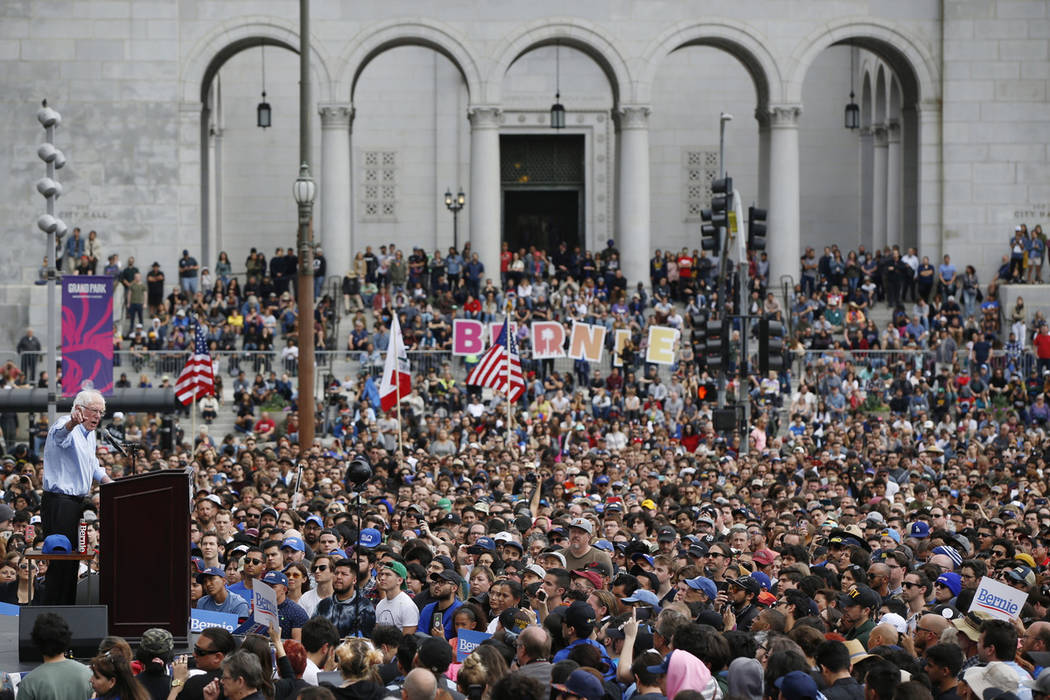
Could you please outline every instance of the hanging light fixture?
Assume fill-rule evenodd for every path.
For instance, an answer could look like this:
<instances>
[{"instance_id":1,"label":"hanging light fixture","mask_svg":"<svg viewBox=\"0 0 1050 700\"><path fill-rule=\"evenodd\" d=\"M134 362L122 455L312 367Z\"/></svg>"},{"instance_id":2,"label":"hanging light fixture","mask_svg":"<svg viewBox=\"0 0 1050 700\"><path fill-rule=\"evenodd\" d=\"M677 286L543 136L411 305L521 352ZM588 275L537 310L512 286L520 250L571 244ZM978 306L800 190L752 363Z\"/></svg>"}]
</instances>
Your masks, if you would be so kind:
<instances>
[{"instance_id":1,"label":"hanging light fixture","mask_svg":"<svg viewBox=\"0 0 1050 700\"><path fill-rule=\"evenodd\" d=\"M261 101L257 106L257 126L264 129L272 126L272 116L270 104L266 101L265 78L265 45L261 43L262 61L262 86Z\"/></svg>"},{"instance_id":2,"label":"hanging light fixture","mask_svg":"<svg viewBox=\"0 0 1050 700\"><path fill-rule=\"evenodd\" d=\"M550 124L553 129L561 129L565 127L565 108L560 102L560 42L556 44L556 97L555 102L550 109Z\"/></svg>"},{"instance_id":3,"label":"hanging light fixture","mask_svg":"<svg viewBox=\"0 0 1050 700\"><path fill-rule=\"evenodd\" d=\"M853 87L854 75L854 49L852 43L850 45L850 99L849 104L845 106L844 122L845 128L851 130L858 129L860 125L860 111L859 107L854 100L855 95Z\"/></svg>"}]
</instances>

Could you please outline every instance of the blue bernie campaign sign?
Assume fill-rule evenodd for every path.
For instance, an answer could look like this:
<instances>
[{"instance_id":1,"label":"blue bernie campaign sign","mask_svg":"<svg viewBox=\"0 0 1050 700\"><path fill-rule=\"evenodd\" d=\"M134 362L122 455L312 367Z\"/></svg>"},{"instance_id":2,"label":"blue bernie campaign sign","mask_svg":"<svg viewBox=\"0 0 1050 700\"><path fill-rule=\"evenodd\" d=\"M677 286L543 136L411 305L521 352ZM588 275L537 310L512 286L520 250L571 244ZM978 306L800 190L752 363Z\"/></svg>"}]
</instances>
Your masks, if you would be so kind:
<instances>
[{"instance_id":1,"label":"blue bernie campaign sign","mask_svg":"<svg viewBox=\"0 0 1050 700\"><path fill-rule=\"evenodd\" d=\"M491 634L462 629L458 631L457 648L457 662L462 663L468 655L478 647L483 642L492 636Z\"/></svg>"},{"instance_id":2,"label":"blue bernie campaign sign","mask_svg":"<svg viewBox=\"0 0 1050 700\"><path fill-rule=\"evenodd\" d=\"M220 627L232 632L238 627L238 616L233 614L202 610L197 609L193 609L191 613L190 626L191 633L198 633L207 628L214 627Z\"/></svg>"}]
</instances>

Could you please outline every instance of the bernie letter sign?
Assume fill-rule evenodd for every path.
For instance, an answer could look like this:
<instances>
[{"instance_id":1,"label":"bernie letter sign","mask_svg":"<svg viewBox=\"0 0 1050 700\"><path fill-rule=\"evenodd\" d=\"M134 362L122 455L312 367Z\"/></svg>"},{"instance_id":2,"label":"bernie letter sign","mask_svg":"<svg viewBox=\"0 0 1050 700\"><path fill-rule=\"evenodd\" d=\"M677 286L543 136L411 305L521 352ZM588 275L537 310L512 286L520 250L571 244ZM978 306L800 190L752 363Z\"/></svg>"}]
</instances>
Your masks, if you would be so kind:
<instances>
[{"instance_id":1,"label":"bernie letter sign","mask_svg":"<svg viewBox=\"0 0 1050 700\"><path fill-rule=\"evenodd\" d=\"M968 611L980 610L996 618L1007 620L1018 617L1020 612L1028 597L1027 593L1013 588L986 576L981 581Z\"/></svg>"}]
</instances>

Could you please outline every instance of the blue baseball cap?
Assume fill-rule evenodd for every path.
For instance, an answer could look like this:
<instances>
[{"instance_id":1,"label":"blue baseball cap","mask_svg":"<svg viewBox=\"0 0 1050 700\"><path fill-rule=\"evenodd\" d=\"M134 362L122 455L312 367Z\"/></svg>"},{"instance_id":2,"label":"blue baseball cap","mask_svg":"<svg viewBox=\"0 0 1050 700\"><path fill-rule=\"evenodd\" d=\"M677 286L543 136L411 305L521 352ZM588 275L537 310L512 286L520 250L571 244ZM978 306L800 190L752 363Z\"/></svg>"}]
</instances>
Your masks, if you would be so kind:
<instances>
[{"instance_id":1,"label":"blue baseball cap","mask_svg":"<svg viewBox=\"0 0 1050 700\"><path fill-rule=\"evenodd\" d=\"M196 579L198 582L202 582L203 578L210 576L217 576L225 579L225 571L220 567L209 567L204 569L197 574Z\"/></svg>"},{"instance_id":2,"label":"blue baseball cap","mask_svg":"<svg viewBox=\"0 0 1050 700\"><path fill-rule=\"evenodd\" d=\"M685 580L686 585L695 590L701 591L712 601L717 597L717 587L712 579L703 576L699 576L694 578Z\"/></svg>"},{"instance_id":3,"label":"blue baseball cap","mask_svg":"<svg viewBox=\"0 0 1050 700\"><path fill-rule=\"evenodd\" d=\"M610 478L606 475L600 475L595 478L595 485L605 485L610 483Z\"/></svg>"},{"instance_id":4,"label":"blue baseball cap","mask_svg":"<svg viewBox=\"0 0 1050 700\"><path fill-rule=\"evenodd\" d=\"M305 545L302 539L298 537L288 537L283 540L281 544L281 549L289 548L299 552L305 552Z\"/></svg>"},{"instance_id":5,"label":"blue baseball cap","mask_svg":"<svg viewBox=\"0 0 1050 700\"><path fill-rule=\"evenodd\" d=\"M262 581L269 585L276 585L278 584L286 586L288 585L288 579L284 574L278 571L269 571L263 576Z\"/></svg>"},{"instance_id":6,"label":"blue baseball cap","mask_svg":"<svg viewBox=\"0 0 1050 700\"><path fill-rule=\"evenodd\" d=\"M310 515L305 521L306 525L312 523L318 526L323 528L324 524L323 520L320 516L316 515Z\"/></svg>"},{"instance_id":7,"label":"blue baseball cap","mask_svg":"<svg viewBox=\"0 0 1050 700\"><path fill-rule=\"evenodd\" d=\"M817 700L821 695L814 680L808 673L801 671L792 671L776 679L773 684L779 689L784 700Z\"/></svg>"},{"instance_id":8,"label":"blue baseball cap","mask_svg":"<svg viewBox=\"0 0 1050 700\"><path fill-rule=\"evenodd\" d=\"M582 669L577 669L570 674L563 684L551 684L554 688L571 695L588 700L601 700L605 693L602 683L589 671Z\"/></svg>"},{"instance_id":9,"label":"blue baseball cap","mask_svg":"<svg viewBox=\"0 0 1050 700\"><path fill-rule=\"evenodd\" d=\"M479 537L474 544L467 548L469 553L479 554L485 552L496 552L496 545L494 540L489 537Z\"/></svg>"},{"instance_id":10,"label":"blue baseball cap","mask_svg":"<svg viewBox=\"0 0 1050 700\"><path fill-rule=\"evenodd\" d=\"M636 552L631 555L631 560L633 561L641 559L645 560L650 566L654 566L654 560L652 556L642 552Z\"/></svg>"},{"instance_id":11,"label":"blue baseball cap","mask_svg":"<svg viewBox=\"0 0 1050 700\"><path fill-rule=\"evenodd\" d=\"M772 581L768 575L762 572L754 572L749 575L757 581L763 590L769 591L772 585Z\"/></svg>"},{"instance_id":12,"label":"blue baseball cap","mask_svg":"<svg viewBox=\"0 0 1050 700\"><path fill-rule=\"evenodd\" d=\"M62 553L72 553L73 551L69 538L65 535L61 534L54 534L47 536L44 540L42 550L43 554Z\"/></svg>"},{"instance_id":13,"label":"blue baseball cap","mask_svg":"<svg viewBox=\"0 0 1050 700\"><path fill-rule=\"evenodd\" d=\"M910 529L910 536L919 539L923 539L929 536L930 532L930 526L925 521L918 521L913 523Z\"/></svg>"},{"instance_id":14,"label":"blue baseball cap","mask_svg":"<svg viewBox=\"0 0 1050 700\"><path fill-rule=\"evenodd\" d=\"M606 539L599 539L593 546L597 549L608 552L614 551L614 547L610 541Z\"/></svg>"},{"instance_id":15,"label":"blue baseball cap","mask_svg":"<svg viewBox=\"0 0 1050 700\"><path fill-rule=\"evenodd\" d=\"M379 531L373 528L365 528L360 531L359 541L362 546L372 549L382 543L382 537Z\"/></svg>"},{"instance_id":16,"label":"blue baseball cap","mask_svg":"<svg viewBox=\"0 0 1050 700\"><path fill-rule=\"evenodd\" d=\"M623 603L641 603L649 605L655 608L659 608L659 598L652 592L648 590L639 588L629 597L620 599Z\"/></svg>"}]
</instances>

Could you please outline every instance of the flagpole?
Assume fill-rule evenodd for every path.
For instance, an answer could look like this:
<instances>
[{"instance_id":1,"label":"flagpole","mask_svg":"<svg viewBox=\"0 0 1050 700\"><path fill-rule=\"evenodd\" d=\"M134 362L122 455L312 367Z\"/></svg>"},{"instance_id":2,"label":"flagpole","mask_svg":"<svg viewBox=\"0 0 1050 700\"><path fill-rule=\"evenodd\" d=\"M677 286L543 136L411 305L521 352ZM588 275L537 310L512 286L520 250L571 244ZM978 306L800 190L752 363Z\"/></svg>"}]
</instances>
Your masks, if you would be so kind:
<instances>
[{"instance_id":1,"label":"flagpole","mask_svg":"<svg viewBox=\"0 0 1050 700\"><path fill-rule=\"evenodd\" d=\"M511 343L509 323L511 305L509 300L507 304L505 323L506 359L506 390L508 430L508 443L513 449L513 429L514 425L513 412L511 401L511 384L510 380L511 376Z\"/></svg>"},{"instance_id":2,"label":"flagpole","mask_svg":"<svg viewBox=\"0 0 1050 700\"><path fill-rule=\"evenodd\" d=\"M397 402L396 406L397 412L398 440L398 465L399 471L404 468L404 463L402 419L400 401L401 403L400 384L399 378L395 383L396 398ZM400 372L400 367L397 371Z\"/></svg>"},{"instance_id":3,"label":"flagpole","mask_svg":"<svg viewBox=\"0 0 1050 700\"><path fill-rule=\"evenodd\" d=\"M195 456L194 443L196 438L197 398L196 394L197 390L195 386L194 388L190 406L191 414L191 449L189 461L191 465ZM195 334L191 354L196 352L196 348L198 340L198 336L201 332L200 320L195 318L196 322Z\"/></svg>"}]
</instances>

